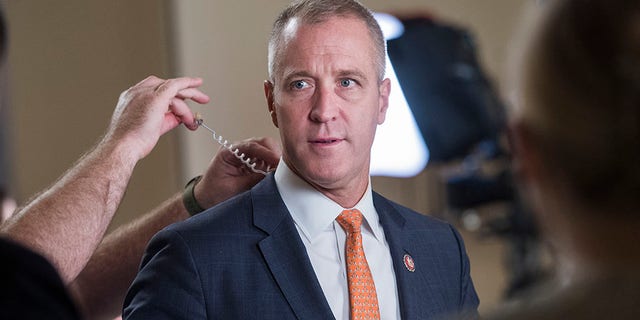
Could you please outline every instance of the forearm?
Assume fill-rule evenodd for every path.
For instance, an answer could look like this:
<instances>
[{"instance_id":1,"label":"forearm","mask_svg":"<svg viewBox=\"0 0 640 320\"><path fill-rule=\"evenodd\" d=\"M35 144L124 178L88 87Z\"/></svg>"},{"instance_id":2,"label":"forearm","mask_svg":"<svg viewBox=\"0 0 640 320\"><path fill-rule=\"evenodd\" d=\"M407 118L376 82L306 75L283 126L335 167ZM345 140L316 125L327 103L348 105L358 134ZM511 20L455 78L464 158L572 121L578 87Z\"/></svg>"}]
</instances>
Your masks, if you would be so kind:
<instances>
[{"instance_id":1,"label":"forearm","mask_svg":"<svg viewBox=\"0 0 640 320\"><path fill-rule=\"evenodd\" d=\"M169 224L186 219L188 215L182 203L180 194L176 194L150 213L143 216L132 223L119 228L107 236L87 265L70 287L72 293L76 302L87 319L112 319L120 313L126 292L137 273L141 259L148 242L154 234Z\"/></svg>"},{"instance_id":2,"label":"forearm","mask_svg":"<svg viewBox=\"0 0 640 320\"><path fill-rule=\"evenodd\" d=\"M150 153L162 135L181 124L192 130L197 128L193 115L185 100L189 100L202 104L209 102L209 97L198 89L203 79L187 77L164 79L150 76L123 92L120 96L104 139L90 152L48 189L33 199L12 218L0 227L0 232L39 253L50 261L57 269L64 281L69 284L78 277L79 283L84 279L89 279L105 288L109 288L110 282L123 278L127 284L135 271L147 241L160 227L170 223L166 220L151 221L147 226L144 240L118 241L106 241L93 258L94 251L101 242L105 232L122 198L136 163ZM119 265L116 271L98 269L102 261ZM174 218L183 219L184 209L174 207L166 209L176 214ZM126 288L102 293L96 289L96 293L108 299L111 292L126 292ZM94 261L84 270L90 258ZM119 274L123 270L130 273ZM79 276L82 269L83 276Z\"/></svg>"},{"instance_id":3,"label":"forearm","mask_svg":"<svg viewBox=\"0 0 640 320\"><path fill-rule=\"evenodd\" d=\"M52 186L34 198L13 217L2 225L2 232L8 236L46 257L56 268L65 282L69 282L77 276L89 259L102 238L124 193L125 189L137 160L131 157L123 145L103 141L81 159Z\"/></svg>"}]
</instances>

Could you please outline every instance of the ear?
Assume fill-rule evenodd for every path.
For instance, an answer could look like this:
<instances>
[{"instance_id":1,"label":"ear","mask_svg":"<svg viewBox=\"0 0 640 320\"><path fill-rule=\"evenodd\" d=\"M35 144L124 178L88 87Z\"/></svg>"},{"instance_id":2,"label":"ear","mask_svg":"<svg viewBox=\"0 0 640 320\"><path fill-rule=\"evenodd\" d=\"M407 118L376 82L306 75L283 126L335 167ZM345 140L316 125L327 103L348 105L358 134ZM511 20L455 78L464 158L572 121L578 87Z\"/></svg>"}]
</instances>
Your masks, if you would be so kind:
<instances>
[{"instance_id":1,"label":"ear","mask_svg":"<svg viewBox=\"0 0 640 320\"><path fill-rule=\"evenodd\" d=\"M390 85L390 80L387 78L382 81L379 87L379 103L378 124L383 124L386 118L386 113L389 106L389 97L391 88Z\"/></svg>"},{"instance_id":2,"label":"ear","mask_svg":"<svg viewBox=\"0 0 640 320\"><path fill-rule=\"evenodd\" d=\"M278 128L277 116L274 102L274 98L273 93L274 87L272 83L268 80L264 80L264 90L269 112L271 116L272 121L276 128Z\"/></svg>"}]
</instances>

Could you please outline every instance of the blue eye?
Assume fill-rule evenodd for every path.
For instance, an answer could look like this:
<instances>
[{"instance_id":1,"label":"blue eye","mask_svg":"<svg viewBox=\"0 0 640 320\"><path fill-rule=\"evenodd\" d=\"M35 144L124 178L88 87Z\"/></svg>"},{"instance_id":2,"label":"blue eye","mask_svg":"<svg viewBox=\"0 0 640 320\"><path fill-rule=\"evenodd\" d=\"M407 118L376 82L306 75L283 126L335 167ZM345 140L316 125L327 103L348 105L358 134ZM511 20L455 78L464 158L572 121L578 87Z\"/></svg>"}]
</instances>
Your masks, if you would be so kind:
<instances>
[{"instance_id":1,"label":"blue eye","mask_svg":"<svg viewBox=\"0 0 640 320\"><path fill-rule=\"evenodd\" d=\"M343 87L349 87L355 82L351 79L342 79L340 82L340 86Z\"/></svg>"},{"instance_id":2,"label":"blue eye","mask_svg":"<svg viewBox=\"0 0 640 320\"><path fill-rule=\"evenodd\" d=\"M295 81L292 83L292 87L296 89L303 89L309 86L307 82L302 80L297 80L299 81Z\"/></svg>"}]
</instances>

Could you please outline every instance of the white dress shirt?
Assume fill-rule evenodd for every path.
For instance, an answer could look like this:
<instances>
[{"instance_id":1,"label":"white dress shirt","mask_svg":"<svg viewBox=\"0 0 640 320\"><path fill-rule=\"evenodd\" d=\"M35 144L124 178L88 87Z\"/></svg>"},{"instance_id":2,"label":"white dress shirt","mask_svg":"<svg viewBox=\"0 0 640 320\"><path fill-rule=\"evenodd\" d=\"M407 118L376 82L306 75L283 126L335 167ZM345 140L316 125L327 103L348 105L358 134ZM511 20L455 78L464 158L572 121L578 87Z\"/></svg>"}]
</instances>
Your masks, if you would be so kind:
<instances>
[{"instance_id":1,"label":"white dress shirt","mask_svg":"<svg viewBox=\"0 0 640 320\"><path fill-rule=\"evenodd\" d=\"M335 220L343 210L353 208L344 208L318 191L291 171L281 158L275 174L275 181L280 194L295 223L298 232L303 242L318 280L330 307L337 320L349 320L349 299L345 257L345 245L346 235L343 229ZM361 200L353 207L363 213L362 238L365 255L375 283L381 319L400 319L400 314L396 281L388 244L382 227L379 223L378 215L373 203L370 181L367 189Z\"/></svg>"}]
</instances>

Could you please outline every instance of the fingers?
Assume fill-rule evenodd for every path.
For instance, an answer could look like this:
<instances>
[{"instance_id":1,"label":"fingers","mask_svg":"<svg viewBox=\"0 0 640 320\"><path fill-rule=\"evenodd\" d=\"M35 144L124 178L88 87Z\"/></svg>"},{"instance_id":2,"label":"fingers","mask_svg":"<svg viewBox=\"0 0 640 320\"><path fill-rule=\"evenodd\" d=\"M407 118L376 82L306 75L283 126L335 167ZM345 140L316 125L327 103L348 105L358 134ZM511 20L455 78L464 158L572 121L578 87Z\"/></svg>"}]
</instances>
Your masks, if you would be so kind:
<instances>
[{"instance_id":1,"label":"fingers","mask_svg":"<svg viewBox=\"0 0 640 320\"><path fill-rule=\"evenodd\" d=\"M199 127L195 122L195 117L193 113L184 100L176 98L172 98L170 103L169 110L177 120L179 124L182 123L191 130L195 130Z\"/></svg>"},{"instance_id":2,"label":"fingers","mask_svg":"<svg viewBox=\"0 0 640 320\"><path fill-rule=\"evenodd\" d=\"M241 142L235 145L241 152L246 154L249 158L261 160L265 163L265 167L269 166L274 169L277 165L281 156L281 148L275 139L268 137L258 139L254 138L241 141Z\"/></svg>"},{"instance_id":3,"label":"fingers","mask_svg":"<svg viewBox=\"0 0 640 320\"><path fill-rule=\"evenodd\" d=\"M180 91L191 88L195 88L199 87L202 83L202 79L195 77L179 77L181 78L176 78L164 80L161 84L156 87L155 92L158 94L167 98L177 96Z\"/></svg>"},{"instance_id":4,"label":"fingers","mask_svg":"<svg viewBox=\"0 0 640 320\"><path fill-rule=\"evenodd\" d=\"M182 90L178 92L176 96L181 99L189 99L199 103L202 104L208 103L210 100L209 96L205 94L199 90L194 88L188 88Z\"/></svg>"},{"instance_id":5,"label":"fingers","mask_svg":"<svg viewBox=\"0 0 640 320\"><path fill-rule=\"evenodd\" d=\"M260 139L256 141L258 144L255 149L255 156L266 162L266 164L274 168L276 167L281 157L282 153L281 148L278 142L273 138L269 137L265 137Z\"/></svg>"},{"instance_id":6,"label":"fingers","mask_svg":"<svg viewBox=\"0 0 640 320\"><path fill-rule=\"evenodd\" d=\"M151 87L155 88L159 86L164 80L155 76L151 75L136 84L129 89L147 87Z\"/></svg>"},{"instance_id":7,"label":"fingers","mask_svg":"<svg viewBox=\"0 0 640 320\"><path fill-rule=\"evenodd\" d=\"M192 130L196 130L198 126L195 123L195 118L193 113L184 100L188 99L201 104L208 103L210 100L209 96L197 89L202 83L202 78L185 77L163 80L152 76L142 81L138 85L145 88L154 87L154 91L161 100L169 99L168 110L172 113L175 118L171 118L170 115L165 115L165 120L161 132L163 134L172 129L180 123L184 123L186 127Z\"/></svg>"},{"instance_id":8,"label":"fingers","mask_svg":"<svg viewBox=\"0 0 640 320\"><path fill-rule=\"evenodd\" d=\"M169 79L165 80L154 76L149 76L124 92L125 93L134 94L151 93L156 94L160 100L170 101L168 100L176 97L184 100L189 99L201 104L208 103L210 100L209 96L197 89L202 83L202 79L195 77L184 77Z\"/></svg>"},{"instance_id":9,"label":"fingers","mask_svg":"<svg viewBox=\"0 0 640 320\"><path fill-rule=\"evenodd\" d=\"M187 99L201 104L209 102L209 97L197 88L202 84L202 78L188 77L183 77L165 80L154 76L149 76L128 89L121 94L114 112L107 137L111 141L137 144L130 149L136 150L140 158L146 156L154 147L160 136L173 129L182 122L191 130L195 130L197 126L194 122L194 114L186 103Z\"/></svg>"}]
</instances>

